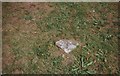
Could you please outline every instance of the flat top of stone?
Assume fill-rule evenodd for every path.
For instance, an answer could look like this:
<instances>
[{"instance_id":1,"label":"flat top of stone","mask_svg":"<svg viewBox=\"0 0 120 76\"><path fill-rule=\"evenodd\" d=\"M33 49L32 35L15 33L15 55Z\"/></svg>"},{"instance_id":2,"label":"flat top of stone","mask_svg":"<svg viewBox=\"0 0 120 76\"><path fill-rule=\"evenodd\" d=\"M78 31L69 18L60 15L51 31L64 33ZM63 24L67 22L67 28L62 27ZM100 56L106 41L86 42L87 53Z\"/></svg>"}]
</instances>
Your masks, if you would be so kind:
<instances>
[{"instance_id":1,"label":"flat top of stone","mask_svg":"<svg viewBox=\"0 0 120 76\"><path fill-rule=\"evenodd\" d=\"M68 40L62 39L58 41L57 40L56 44L58 47L62 49L67 53L71 52L72 50L76 48L79 44L78 42L72 40Z\"/></svg>"}]
</instances>

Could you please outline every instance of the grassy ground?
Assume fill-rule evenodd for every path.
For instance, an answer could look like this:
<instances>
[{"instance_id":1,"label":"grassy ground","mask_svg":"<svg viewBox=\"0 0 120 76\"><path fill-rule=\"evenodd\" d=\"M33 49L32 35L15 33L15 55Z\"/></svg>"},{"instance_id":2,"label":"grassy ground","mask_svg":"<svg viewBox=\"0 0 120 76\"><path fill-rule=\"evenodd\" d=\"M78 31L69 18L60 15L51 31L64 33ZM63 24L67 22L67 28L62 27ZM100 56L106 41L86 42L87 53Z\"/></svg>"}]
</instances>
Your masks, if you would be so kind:
<instances>
[{"instance_id":1,"label":"grassy ground","mask_svg":"<svg viewBox=\"0 0 120 76\"><path fill-rule=\"evenodd\" d=\"M118 27L116 23L117 21L118 12L117 3L3 3L3 73L11 73L16 74L14 73L35 74L47 74L45 73L51 74L53 73L58 74L62 73L63 74L104 74L110 74L117 73L118 71L118 60L117 56L118 50L118 44L117 37L118 37L120 33L118 33ZM81 44L77 48L68 54L64 53L64 51L59 48L55 45L55 42L60 39L70 39L78 41Z\"/></svg>"}]
</instances>

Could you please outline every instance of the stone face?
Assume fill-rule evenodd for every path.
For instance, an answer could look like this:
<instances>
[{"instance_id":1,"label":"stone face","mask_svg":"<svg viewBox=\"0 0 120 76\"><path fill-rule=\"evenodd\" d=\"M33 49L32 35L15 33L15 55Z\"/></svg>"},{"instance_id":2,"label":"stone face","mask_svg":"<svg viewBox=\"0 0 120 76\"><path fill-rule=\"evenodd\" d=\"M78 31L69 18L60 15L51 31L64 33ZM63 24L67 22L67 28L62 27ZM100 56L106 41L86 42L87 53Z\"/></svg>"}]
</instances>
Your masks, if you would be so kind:
<instances>
[{"instance_id":1,"label":"stone face","mask_svg":"<svg viewBox=\"0 0 120 76\"><path fill-rule=\"evenodd\" d=\"M74 49L79 45L76 41L68 40L62 39L64 40L60 40L56 42L56 45L60 48L64 50L64 52L68 53L72 51Z\"/></svg>"}]
</instances>

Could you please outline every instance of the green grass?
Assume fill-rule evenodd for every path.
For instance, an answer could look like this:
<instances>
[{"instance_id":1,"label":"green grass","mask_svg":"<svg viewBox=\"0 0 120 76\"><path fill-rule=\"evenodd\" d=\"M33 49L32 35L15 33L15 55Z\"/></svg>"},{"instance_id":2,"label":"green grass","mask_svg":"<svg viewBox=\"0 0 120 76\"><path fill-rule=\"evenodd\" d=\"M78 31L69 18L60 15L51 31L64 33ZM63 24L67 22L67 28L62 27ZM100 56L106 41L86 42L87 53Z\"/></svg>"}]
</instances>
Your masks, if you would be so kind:
<instances>
[{"instance_id":1,"label":"green grass","mask_svg":"<svg viewBox=\"0 0 120 76\"><path fill-rule=\"evenodd\" d=\"M32 20L32 16L30 15L25 15L24 18L26 20Z\"/></svg>"},{"instance_id":2,"label":"green grass","mask_svg":"<svg viewBox=\"0 0 120 76\"><path fill-rule=\"evenodd\" d=\"M50 53L48 51L48 45L47 44L45 45L37 46L33 47L33 50L38 57L41 58L45 58L45 59L50 56Z\"/></svg>"},{"instance_id":3,"label":"green grass","mask_svg":"<svg viewBox=\"0 0 120 76\"><path fill-rule=\"evenodd\" d=\"M6 34L9 36L14 35L10 38L11 52L13 52L15 56L14 62L15 60L14 65L6 66L3 70L10 72L15 71L13 70L21 64L15 64L16 62L25 57L27 61L26 63L22 63L23 66L20 66L19 70L21 70L25 73L48 73L52 74L53 73L57 74L61 73L70 74L88 74L109 73L113 73L117 71L118 69L116 65L117 63L117 46L118 48L117 41L117 37L119 37L119 34L117 29L116 26L112 25L111 24L108 18L108 14L112 12L116 12L117 11L111 8L110 10L109 7L114 4L106 3L56 3L49 3L45 5L52 6L48 8L53 8L53 10L50 10L45 7L47 10L43 9L38 9L41 11L33 12L35 11L24 13L21 14L23 15L19 18L25 21L31 21L31 24L25 24L23 23L24 26L28 26L26 30L25 27L20 26L20 24L15 25L17 26L19 25L18 31L16 34L16 30L12 30L12 33ZM85 45L83 46L78 46L74 51L70 52L71 58L73 55L74 59L72 64L64 65L63 63L65 59L62 56L59 52L60 51L64 51L59 49L55 44L56 40L63 39L74 39L79 42L80 42ZM103 8L107 9L107 12L100 12L104 9ZM28 33L22 33L22 29L24 31L28 31ZM94 18L90 18L87 14L89 13L91 14L88 14ZM95 12L93 13L91 12L94 8ZM40 16L42 18L36 18L36 19L33 17L38 17ZM29 29L30 25L33 25L31 29ZM13 28L9 28L5 27L5 29L11 29ZM112 13L114 15L115 15L113 19L115 19L116 15ZM6 7L10 5L8 4L7 3ZM34 35L33 32L37 32ZM49 13L45 12L49 11ZM95 15L96 13L98 17ZM11 67L11 69L7 68ZM6 24L8 24L7 21Z\"/></svg>"}]
</instances>

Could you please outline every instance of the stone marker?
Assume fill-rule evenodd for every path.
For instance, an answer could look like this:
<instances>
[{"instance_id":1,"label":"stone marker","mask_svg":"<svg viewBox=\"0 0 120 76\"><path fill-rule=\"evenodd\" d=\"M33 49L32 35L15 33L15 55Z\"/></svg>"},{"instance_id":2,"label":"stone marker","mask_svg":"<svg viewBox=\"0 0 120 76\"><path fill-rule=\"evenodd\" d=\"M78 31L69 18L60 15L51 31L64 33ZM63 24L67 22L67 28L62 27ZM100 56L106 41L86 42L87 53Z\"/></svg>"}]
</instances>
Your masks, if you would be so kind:
<instances>
[{"instance_id":1,"label":"stone marker","mask_svg":"<svg viewBox=\"0 0 120 76\"><path fill-rule=\"evenodd\" d=\"M64 52L68 53L72 51L74 49L80 44L75 41L69 40L62 39L64 40L60 40L56 42L56 45L60 48L64 50Z\"/></svg>"}]
</instances>

